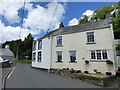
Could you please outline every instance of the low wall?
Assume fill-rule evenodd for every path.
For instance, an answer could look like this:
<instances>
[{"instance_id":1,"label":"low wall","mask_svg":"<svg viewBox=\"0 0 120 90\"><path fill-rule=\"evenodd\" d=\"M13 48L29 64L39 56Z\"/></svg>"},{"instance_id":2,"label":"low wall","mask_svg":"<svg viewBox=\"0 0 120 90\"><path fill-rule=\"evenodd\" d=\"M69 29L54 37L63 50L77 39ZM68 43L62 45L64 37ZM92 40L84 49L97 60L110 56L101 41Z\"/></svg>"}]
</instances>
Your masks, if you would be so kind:
<instances>
[{"instance_id":1,"label":"low wall","mask_svg":"<svg viewBox=\"0 0 120 90\"><path fill-rule=\"evenodd\" d=\"M69 70L62 70L52 69L48 72L58 74L65 77L73 79L76 79L83 80L87 82L92 83L99 86L105 87L110 85L116 78L116 76L109 76L104 78L100 78L86 75L83 75L79 73L73 73Z\"/></svg>"}]
</instances>

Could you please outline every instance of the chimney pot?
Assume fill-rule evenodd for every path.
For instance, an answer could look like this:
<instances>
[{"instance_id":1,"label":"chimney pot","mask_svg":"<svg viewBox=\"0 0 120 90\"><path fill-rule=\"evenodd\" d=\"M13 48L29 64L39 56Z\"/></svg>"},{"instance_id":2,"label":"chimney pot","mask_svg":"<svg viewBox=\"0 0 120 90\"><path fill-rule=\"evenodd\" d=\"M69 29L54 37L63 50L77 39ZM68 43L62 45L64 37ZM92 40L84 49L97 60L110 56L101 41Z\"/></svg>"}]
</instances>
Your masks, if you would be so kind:
<instances>
[{"instance_id":1,"label":"chimney pot","mask_svg":"<svg viewBox=\"0 0 120 90\"><path fill-rule=\"evenodd\" d=\"M64 26L62 22L61 22L59 26L59 28L65 27Z\"/></svg>"}]
</instances>

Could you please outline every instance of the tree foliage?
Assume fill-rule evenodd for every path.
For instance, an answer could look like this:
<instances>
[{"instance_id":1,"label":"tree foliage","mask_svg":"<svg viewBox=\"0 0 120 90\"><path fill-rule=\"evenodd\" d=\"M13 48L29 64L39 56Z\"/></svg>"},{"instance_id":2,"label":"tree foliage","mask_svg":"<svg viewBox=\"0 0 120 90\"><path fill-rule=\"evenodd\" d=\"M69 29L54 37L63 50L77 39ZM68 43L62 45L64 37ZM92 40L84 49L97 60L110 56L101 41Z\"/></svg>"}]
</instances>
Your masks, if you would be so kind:
<instances>
[{"instance_id":1,"label":"tree foliage","mask_svg":"<svg viewBox=\"0 0 120 90\"><path fill-rule=\"evenodd\" d=\"M2 46L4 49L5 45L9 45L10 47L10 49L14 54L16 58L17 48L18 45L18 59L22 60L26 58L24 57L28 55L29 56L29 60L33 59L32 58L32 49L33 37L32 36L30 32L29 34L24 40L23 42L21 39L13 41L8 41L4 43L3 44Z\"/></svg>"},{"instance_id":2,"label":"tree foliage","mask_svg":"<svg viewBox=\"0 0 120 90\"><path fill-rule=\"evenodd\" d=\"M97 21L101 19L104 19L104 16L105 12L108 12L108 10L111 14L111 16L113 24L113 29L115 34L115 38L118 39L119 38L120 40L120 2L118 3L116 3L110 6L104 6L104 7L100 9L96 9L91 17L86 16L82 16L82 18L80 18L79 23L79 24L83 24L88 22Z\"/></svg>"}]
</instances>

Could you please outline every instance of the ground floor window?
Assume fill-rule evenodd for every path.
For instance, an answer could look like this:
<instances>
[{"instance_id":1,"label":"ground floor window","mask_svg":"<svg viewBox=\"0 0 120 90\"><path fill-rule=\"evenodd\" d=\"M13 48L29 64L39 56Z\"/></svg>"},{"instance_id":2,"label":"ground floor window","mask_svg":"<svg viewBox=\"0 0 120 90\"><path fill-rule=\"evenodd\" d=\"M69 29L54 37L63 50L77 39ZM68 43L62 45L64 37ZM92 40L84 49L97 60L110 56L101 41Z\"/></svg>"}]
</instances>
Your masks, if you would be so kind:
<instances>
[{"instance_id":1,"label":"ground floor window","mask_svg":"<svg viewBox=\"0 0 120 90\"><path fill-rule=\"evenodd\" d=\"M33 56L33 61L35 61L36 57L36 53L34 51Z\"/></svg>"},{"instance_id":2,"label":"ground floor window","mask_svg":"<svg viewBox=\"0 0 120 90\"><path fill-rule=\"evenodd\" d=\"M70 57L70 62L76 62L76 51L69 51Z\"/></svg>"},{"instance_id":3,"label":"ground floor window","mask_svg":"<svg viewBox=\"0 0 120 90\"><path fill-rule=\"evenodd\" d=\"M39 53L38 51L38 62L41 62L42 54L41 50Z\"/></svg>"},{"instance_id":4,"label":"ground floor window","mask_svg":"<svg viewBox=\"0 0 120 90\"><path fill-rule=\"evenodd\" d=\"M62 62L62 51L58 51L56 52L57 56L57 62Z\"/></svg>"},{"instance_id":5,"label":"ground floor window","mask_svg":"<svg viewBox=\"0 0 120 90\"><path fill-rule=\"evenodd\" d=\"M108 51L106 50L94 50L90 52L91 56L91 60L108 60Z\"/></svg>"}]
</instances>

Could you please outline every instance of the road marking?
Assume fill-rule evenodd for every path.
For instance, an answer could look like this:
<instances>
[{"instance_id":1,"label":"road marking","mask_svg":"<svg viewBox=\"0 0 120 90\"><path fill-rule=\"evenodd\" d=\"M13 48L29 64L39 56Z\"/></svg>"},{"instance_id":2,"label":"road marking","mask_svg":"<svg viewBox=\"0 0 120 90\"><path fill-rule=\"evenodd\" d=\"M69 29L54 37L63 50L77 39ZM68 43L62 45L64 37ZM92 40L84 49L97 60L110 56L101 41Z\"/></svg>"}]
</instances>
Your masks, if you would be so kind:
<instances>
[{"instance_id":1,"label":"road marking","mask_svg":"<svg viewBox=\"0 0 120 90\"><path fill-rule=\"evenodd\" d=\"M17 65L16 65L10 73L7 78L9 78L13 72Z\"/></svg>"}]
</instances>

